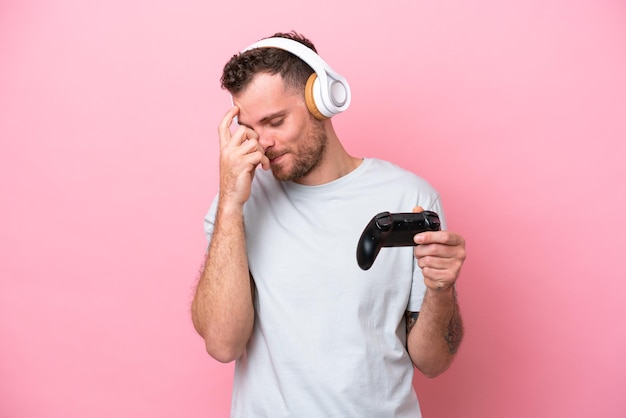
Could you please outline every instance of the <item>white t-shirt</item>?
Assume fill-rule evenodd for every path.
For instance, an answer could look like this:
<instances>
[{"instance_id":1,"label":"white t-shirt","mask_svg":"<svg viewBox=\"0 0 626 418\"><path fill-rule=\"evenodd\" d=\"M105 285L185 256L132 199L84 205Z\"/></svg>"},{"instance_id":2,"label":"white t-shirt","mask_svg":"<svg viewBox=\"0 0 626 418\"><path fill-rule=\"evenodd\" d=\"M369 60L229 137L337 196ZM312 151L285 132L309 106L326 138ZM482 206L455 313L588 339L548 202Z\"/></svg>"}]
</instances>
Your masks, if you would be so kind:
<instances>
[{"instance_id":1,"label":"white t-shirt","mask_svg":"<svg viewBox=\"0 0 626 418\"><path fill-rule=\"evenodd\" d=\"M358 168L342 178L320 186L306 186L291 182L278 182L269 171L258 170L253 181L251 197L244 207L244 216L249 267L256 285L254 329L244 355L236 361L231 413L232 417L420 417L419 404L412 386L413 365L406 349L405 311L420 311L425 289L423 278L413 256L413 247L382 248L372 267L366 271L360 269L356 260L356 246L363 230L372 217L380 212L411 212L415 205L438 212L445 230L445 220L438 194L425 180L388 162L366 158ZM205 220L205 229L210 242L217 203L216 198Z\"/></svg>"}]
</instances>

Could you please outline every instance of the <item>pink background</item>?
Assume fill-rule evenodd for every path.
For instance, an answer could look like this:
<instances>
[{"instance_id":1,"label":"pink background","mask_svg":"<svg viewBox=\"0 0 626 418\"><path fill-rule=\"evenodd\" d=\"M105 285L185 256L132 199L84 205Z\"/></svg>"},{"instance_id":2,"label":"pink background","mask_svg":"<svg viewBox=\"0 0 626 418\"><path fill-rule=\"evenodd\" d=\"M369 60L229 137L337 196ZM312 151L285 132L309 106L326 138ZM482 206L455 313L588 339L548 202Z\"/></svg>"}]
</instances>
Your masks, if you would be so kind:
<instances>
[{"instance_id":1,"label":"pink background","mask_svg":"<svg viewBox=\"0 0 626 418\"><path fill-rule=\"evenodd\" d=\"M190 324L189 305L205 246L201 221L217 187L217 124L230 103L218 82L223 64L237 50L275 31L297 29L310 37L330 64L348 78L353 90L353 107L334 122L351 154L386 158L426 176L442 193L451 228L467 237L469 257L458 286L468 332L454 367L436 380L414 379L426 417L616 417L626 415L626 351L624 249L626 102L626 4L618 0L542 1L315 1L218 2L185 0L39 1L0 1L0 212L0 417L225 417L229 408L232 367L210 360Z\"/></svg>"}]
</instances>

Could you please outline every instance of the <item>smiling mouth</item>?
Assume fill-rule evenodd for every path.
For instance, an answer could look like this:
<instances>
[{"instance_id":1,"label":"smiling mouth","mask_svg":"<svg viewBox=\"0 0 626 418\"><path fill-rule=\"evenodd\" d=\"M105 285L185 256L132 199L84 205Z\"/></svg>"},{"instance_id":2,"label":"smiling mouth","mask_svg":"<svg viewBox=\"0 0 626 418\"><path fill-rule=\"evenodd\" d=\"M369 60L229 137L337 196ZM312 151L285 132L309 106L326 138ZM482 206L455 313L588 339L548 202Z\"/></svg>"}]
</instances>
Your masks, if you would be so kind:
<instances>
[{"instance_id":1,"label":"smiling mouth","mask_svg":"<svg viewBox=\"0 0 626 418\"><path fill-rule=\"evenodd\" d=\"M270 161L270 163L273 163L278 160L286 154L281 154L275 155L277 154L270 154L272 155L267 155L267 156Z\"/></svg>"}]
</instances>

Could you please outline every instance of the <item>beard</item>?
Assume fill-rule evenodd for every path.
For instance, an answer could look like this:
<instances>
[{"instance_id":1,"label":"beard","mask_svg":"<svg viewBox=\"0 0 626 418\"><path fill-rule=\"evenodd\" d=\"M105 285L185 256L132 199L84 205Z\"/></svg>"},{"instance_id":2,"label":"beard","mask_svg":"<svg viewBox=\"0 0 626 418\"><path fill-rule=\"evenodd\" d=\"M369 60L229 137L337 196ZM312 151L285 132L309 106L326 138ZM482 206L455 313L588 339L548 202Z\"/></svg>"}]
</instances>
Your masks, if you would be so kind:
<instances>
[{"instance_id":1,"label":"beard","mask_svg":"<svg viewBox=\"0 0 626 418\"><path fill-rule=\"evenodd\" d=\"M290 150L291 156L293 157L291 166L287 167L283 165L271 165L272 172L275 178L281 181L294 181L307 175L318 166L325 153L328 139L327 135L322 124L316 121L311 130L300 139L296 150Z\"/></svg>"}]
</instances>

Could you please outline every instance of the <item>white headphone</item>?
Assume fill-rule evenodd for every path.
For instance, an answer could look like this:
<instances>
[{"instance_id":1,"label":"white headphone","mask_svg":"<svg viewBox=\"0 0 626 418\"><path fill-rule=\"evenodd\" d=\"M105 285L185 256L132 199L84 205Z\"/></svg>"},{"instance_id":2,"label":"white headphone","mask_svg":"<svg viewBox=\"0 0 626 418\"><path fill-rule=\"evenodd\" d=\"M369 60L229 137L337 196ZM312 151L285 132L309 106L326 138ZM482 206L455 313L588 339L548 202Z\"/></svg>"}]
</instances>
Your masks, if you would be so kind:
<instances>
[{"instance_id":1,"label":"white headphone","mask_svg":"<svg viewBox=\"0 0 626 418\"><path fill-rule=\"evenodd\" d=\"M242 52L257 48L265 48L270 47L285 50L298 57L312 68L314 72L307 81L305 89L305 100L308 108L315 118L324 120L344 111L348 108L351 100L351 93L349 85L346 79L332 69L319 55L302 43L288 38L276 37L264 39L245 48Z\"/></svg>"}]
</instances>

